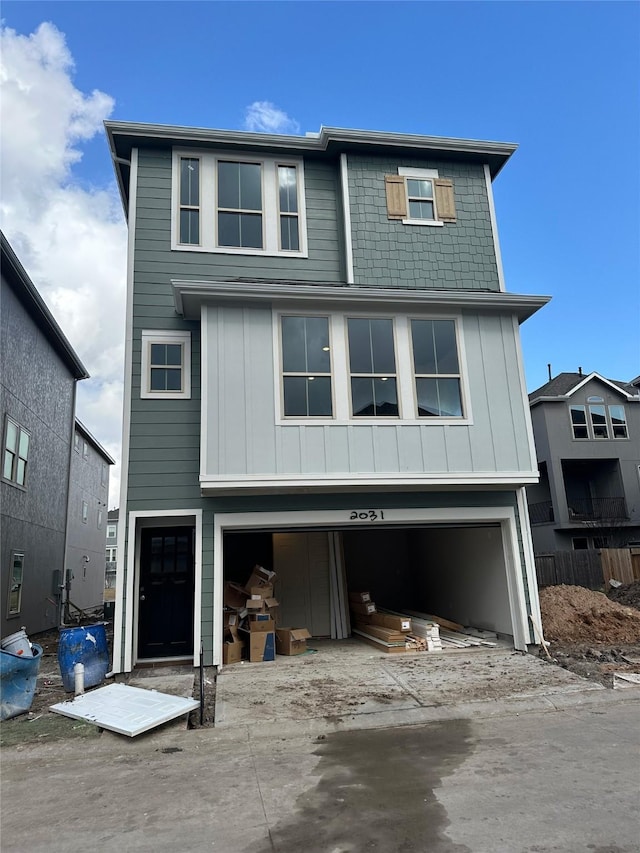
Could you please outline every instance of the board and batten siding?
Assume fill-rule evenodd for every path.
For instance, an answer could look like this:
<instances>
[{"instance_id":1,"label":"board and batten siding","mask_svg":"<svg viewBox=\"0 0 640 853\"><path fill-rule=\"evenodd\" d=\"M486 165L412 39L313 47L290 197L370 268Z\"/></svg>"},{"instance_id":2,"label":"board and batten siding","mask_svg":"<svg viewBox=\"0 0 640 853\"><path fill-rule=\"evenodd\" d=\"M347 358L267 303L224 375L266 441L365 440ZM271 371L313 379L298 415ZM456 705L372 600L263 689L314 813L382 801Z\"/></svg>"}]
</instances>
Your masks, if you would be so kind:
<instances>
[{"instance_id":1,"label":"board and batten siding","mask_svg":"<svg viewBox=\"0 0 640 853\"><path fill-rule=\"evenodd\" d=\"M135 271L136 290L141 294L170 297L169 287L158 294L157 285L167 283L173 278L194 279L230 278L277 279L317 282L341 282L345 281L343 228L340 219L340 204L337 169L333 164L306 158L304 167L308 254L306 258L232 254L171 249L171 182L172 150L143 150L139 151L137 192Z\"/></svg>"},{"instance_id":2,"label":"board and batten siding","mask_svg":"<svg viewBox=\"0 0 640 853\"><path fill-rule=\"evenodd\" d=\"M500 287L485 174L482 165L449 161L361 156L348 154L349 192L354 273L354 283L417 289L454 289L499 291ZM385 186L385 174L398 174L398 167L438 170L439 178L452 179L457 220L441 227L403 224L402 219L388 219Z\"/></svg>"},{"instance_id":3,"label":"board and batten siding","mask_svg":"<svg viewBox=\"0 0 640 853\"><path fill-rule=\"evenodd\" d=\"M469 424L442 425L432 422L395 423L389 420L373 425L352 421L347 424L277 424L274 382L280 379L274 372L272 314L270 307L209 306L203 328L208 356L205 403L207 430L203 471L208 476L244 477L253 475L396 474L411 472L491 473L531 471L526 415L517 358L516 327L508 315L490 314L462 316L462 324L466 354L465 380L469 389L473 422Z\"/></svg>"}]
</instances>

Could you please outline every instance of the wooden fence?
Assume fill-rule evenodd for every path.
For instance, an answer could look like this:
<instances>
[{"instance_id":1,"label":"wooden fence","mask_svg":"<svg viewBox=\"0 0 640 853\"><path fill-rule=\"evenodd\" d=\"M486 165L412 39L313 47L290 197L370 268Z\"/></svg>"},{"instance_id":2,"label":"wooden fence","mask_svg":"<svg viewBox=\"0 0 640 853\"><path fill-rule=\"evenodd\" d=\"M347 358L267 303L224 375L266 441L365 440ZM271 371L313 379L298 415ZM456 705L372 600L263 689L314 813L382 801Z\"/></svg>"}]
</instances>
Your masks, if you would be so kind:
<instances>
[{"instance_id":1,"label":"wooden fence","mask_svg":"<svg viewBox=\"0 0 640 853\"><path fill-rule=\"evenodd\" d=\"M536 572L539 587L562 584L583 586L592 589L600 589L607 585L611 578L626 584L640 579L640 549L613 549L560 551L535 555Z\"/></svg>"}]
</instances>

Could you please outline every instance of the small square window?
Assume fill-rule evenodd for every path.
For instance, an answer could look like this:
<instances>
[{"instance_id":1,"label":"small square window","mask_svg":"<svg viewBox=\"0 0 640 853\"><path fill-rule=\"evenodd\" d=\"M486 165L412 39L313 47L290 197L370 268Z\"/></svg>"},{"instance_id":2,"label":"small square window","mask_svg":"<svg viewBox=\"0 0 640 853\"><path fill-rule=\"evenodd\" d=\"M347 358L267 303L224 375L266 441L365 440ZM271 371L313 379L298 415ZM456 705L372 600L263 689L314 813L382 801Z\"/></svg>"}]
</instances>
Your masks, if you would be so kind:
<instances>
[{"instance_id":1,"label":"small square window","mask_svg":"<svg viewBox=\"0 0 640 853\"><path fill-rule=\"evenodd\" d=\"M174 332L144 330L142 335L141 397L149 399L190 399L190 333L178 331Z\"/></svg>"}]
</instances>

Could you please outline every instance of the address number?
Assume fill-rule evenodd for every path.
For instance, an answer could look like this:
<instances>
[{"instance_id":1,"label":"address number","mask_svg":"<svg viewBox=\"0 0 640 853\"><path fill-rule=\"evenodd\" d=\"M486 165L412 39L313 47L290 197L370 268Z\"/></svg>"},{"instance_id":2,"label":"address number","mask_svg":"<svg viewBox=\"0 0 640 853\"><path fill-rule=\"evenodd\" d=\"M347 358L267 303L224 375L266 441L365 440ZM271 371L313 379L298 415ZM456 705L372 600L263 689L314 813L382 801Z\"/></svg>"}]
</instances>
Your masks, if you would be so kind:
<instances>
[{"instance_id":1,"label":"address number","mask_svg":"<svg viewBox=\"0 0 640 853\"><path fill-rule=\"evenodd\" d=\"M369 510L367 511L353 511L350 513L349 520L354 520L373 521L384 520L384 511L380 510Z\"/></svg>"}]
</instances>

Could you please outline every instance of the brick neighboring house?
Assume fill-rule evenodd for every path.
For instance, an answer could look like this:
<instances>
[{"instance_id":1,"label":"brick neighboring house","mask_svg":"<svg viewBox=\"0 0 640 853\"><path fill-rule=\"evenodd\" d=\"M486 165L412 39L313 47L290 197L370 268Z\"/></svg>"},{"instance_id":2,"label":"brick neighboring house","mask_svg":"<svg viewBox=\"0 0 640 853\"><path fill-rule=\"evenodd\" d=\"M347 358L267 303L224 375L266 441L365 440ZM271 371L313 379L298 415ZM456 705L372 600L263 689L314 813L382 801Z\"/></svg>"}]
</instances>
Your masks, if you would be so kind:
<instances>
[{"instance_id":1,"label":"brick neighboring house","mask_svg":"<svg viewBox=\"0 0 640 853\"><path fill-rule=\"evenodd\" d=\"M513 144L329 128L299 137L108 121L106 130L129 230L124 424L114 643L114 671L129 671L139 662L181 658L196 663L201 641L206 665L222 663L223 581L245 579L256 562L276 571L281 624L306 626L314 637L347 637L350 625L336 617L337 603L350 589L369 589L381 605L432 612L508 635L519 650L534 642L529 615L540 618L525 489L538 480L518 326L547 302L547 297L507 293L501 265L492 184L515 150Z\"/></svg>"},{"instance_id":2,"label":"brick neighboring house","mask_svg":"<svg viewBox=\"0 0 640 853\"><path fill-rule=\"evenodd\" d=\"M540 478L540 482L527 488L534 546L536 553L560 550L615 547L640 542L640 377L627 383L606 378L595 372L585 375L580 372L560 374L534 391L529 396Z\"/></svg>"}]
</instances>

